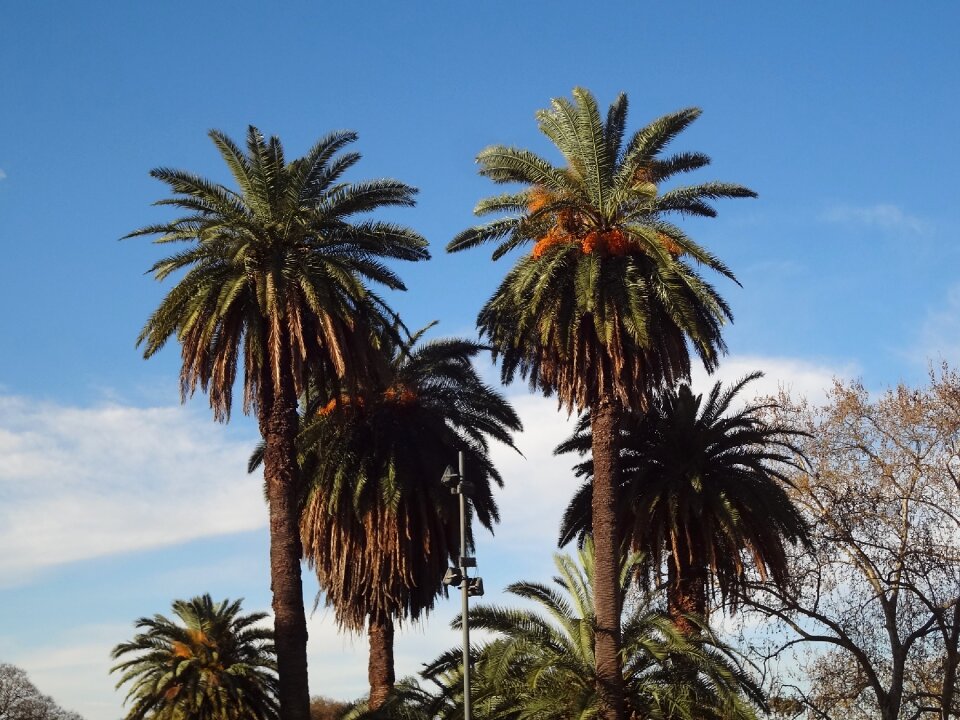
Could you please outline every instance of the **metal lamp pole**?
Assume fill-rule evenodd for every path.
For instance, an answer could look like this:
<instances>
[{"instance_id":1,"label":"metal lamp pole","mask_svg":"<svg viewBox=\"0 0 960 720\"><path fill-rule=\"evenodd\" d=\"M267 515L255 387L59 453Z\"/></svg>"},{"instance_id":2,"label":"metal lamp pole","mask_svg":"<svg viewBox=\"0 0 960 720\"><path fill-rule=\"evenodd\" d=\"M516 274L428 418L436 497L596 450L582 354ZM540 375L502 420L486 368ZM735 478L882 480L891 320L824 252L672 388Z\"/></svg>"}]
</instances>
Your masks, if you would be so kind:
<instances>
[{"instance_id":1,"label":"metal lamp pole","mask_svg":"<svg viewBox=\"0 0 960 720\"><path fill-rule=\"evenodd\" d=\"M450 488L452 493L459 495L460 529L460 550L457 567L448 569L443 580L444 584L462 588L462 613L464 688L464 720L471 720L470 658L469 623L469 595L484 595L482 579L478 577L469 578L467 568L476 567L476 558L467 556L467 519L466 508L467 496L472 489L472 484L465 480L465 467L464 454L461 450L458 455L458 473L448 466L440 480L444 485Z\"/></svg>"},{"instance_id":2,"label":"metal lamp pole","mask_svg":"<svg viewBox=\"0 0 960 720\"><path fill-rule=\"evenodd\" d=\"M463 579L461 587L462 593L463 664L464 670L464 720L471 720L471 701L469 643L469 585L467 571L468 567L476 564L475 558L468 558L466 544L466 496L464 484L465 473L464 460L464 453L460 450L458 457L459 482L457 488L459 499L460 523L460 544L459 565Z\"/></svg>"}]
</instances>

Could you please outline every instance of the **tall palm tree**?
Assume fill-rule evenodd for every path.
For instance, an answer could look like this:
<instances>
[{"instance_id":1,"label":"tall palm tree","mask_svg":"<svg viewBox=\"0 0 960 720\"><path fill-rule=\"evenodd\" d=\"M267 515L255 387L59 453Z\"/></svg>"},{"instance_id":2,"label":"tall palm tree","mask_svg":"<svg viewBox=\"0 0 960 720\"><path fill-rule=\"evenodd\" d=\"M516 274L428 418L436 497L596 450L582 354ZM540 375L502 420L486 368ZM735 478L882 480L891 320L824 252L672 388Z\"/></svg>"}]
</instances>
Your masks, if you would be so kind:
<instances>
[{"instance_id":1,"label":"tall palm tree","mask_svg":"<svg viewBox=\"0 0 960 720\"><path fill-rule=\"evenodd\" d=\"M241 720L276 720L278 716L276 662L271 630L258 623L267 617L266 613L240 614L241 601L214 603L208 594L187 601L178 600L173 603L173 611L180 624L159 614L151 618L140 618L135 625L140 631L131 641L117 645L110 655L120 661L110 671L123 673L116 687L131 684L125 701L133 703L125 720Z\"/></svg>"},{"instance_id":2,"label":"tall palm tree","mask_svg":"<svg viewBox=\"0 0 960 720\"><path fill-rule=\"evenodd\" d=\"M774 406L767 403L747 403L737 410L732 408L743 388L763 374L753 372L726 389L718 381L707 396L695 395L687 383L662 391L644 414L627 414L620 423L621 456L619 529L625 544L648 555L647 572L659 573L665 563L667 571L668 609L676 625L687 635L699 632L709 613L708 596L717 589L720 601L735 610L744 591L749 567L782 587L788 580L786 542L809 542L806 524L784 490L786 468L797 467L804 455L791 440L805 433L766 420L763 413ZM576 472L589 478L569 504L561 529L561 546L577 536L583 539L590 531L592 462L580 463ZM557 452L589 453L591 445L588 419L582 418L572 438L558 447Z\"/></svg>"},{"instance_id":3,"label":"tall palm tree","mask_svg":"<svg viewBox=\"0 0 960 720\"><path fill-rule=\"evenodd\" d=\"M552 587L540 583L520 582L508 586L507 592L530 603L535 609L479 605L471 611L471 626L496 634L476 651L474 684L478 716L510 720L587 720L596 716L598 701L594 647L595 616L591 590L594 577L593 546L588 540L576 557L560 554L554 556L558 572ZM724 718L728 720L755 718L754 704L764 707L763 696L753 681L725 654L723 646L712 637L692 642L679 633L666 616L641 598L623 612L621 657L624 677L627 718ZM443 654L423 671L426 678L444 677L443 686L454 690L462 685L457 656L458 648ZM635 555L625 557L618 574L621 605L628 592L633 566L640 558ZM697 671L692 674L677 674L676 663L681 659ZM456 707L448 701L444 707Z\"/></svg>"},{"instance_id":4,"label":"tall palm tree","mask_svg":"<svg viewBox=\"0 0 960 720\"><path fill-rule=\"evenodd\" d=\"M708 165L708 156L689 152L663 156L664 147L701 114L695 107L661 117L624 140L628 99L620 94L603 120L591 93L576 87L573 101L554 98L551 109L538 112L539 129L559 148L566 164L559 167L527 150L494 145L479 153L480 173L497 183L521 183L522 190L482 200L474 212L510 214L461 233L447 247L454 252L489 242L497 243L494 259L532 242L532 251L520 257L478 316L478 326L502 361L502 376L507 383L518 373L569 410L590 410L594 440L593 535L596 546L595 600L598 628L596 636L601 718L623 718L622 679L619 667L618 542L615 532L616 418L623 408L644 410L652 389L690 375L689 343L710 371L724 349L720 327L732 317L728 305L696 272L690 263L705 266L733 279L731 271L670 221L673 215L714 216L711 199L756 195L742 186L717 182L663 189L670 177Z\"/></svg>"},{"instance_id":5,"label":"tall palm tree","mask_svg":"<svg viewBox=\"0 0 960 720\"><path fill-rule=\"evenodd\" d=\"M389 367L380 384L355 397L341 396L310 408L301 440L306 453L304 467L309 486L300 528L305 556L316 572L322 589L340 625L359 632L367 625L370 644L369 672L371 709L380 708L393 686L393 618L416 620L433 607L449 563L459 555L459 501L440 481L445 468L463 449L467 479L472 483L471 504L480 523L489 530L499 518L491 487L503 482L489 457L490 438L513 447L511 433L521 430L521 422L508 402L479 378L470 361L486 348L462 338L419 342L428 327L400 343L383 340Z\"/></svg>"},{"instance_id":6,"label":"tall palm tree","mask_svg":"<svg viewBox=\"0 0 960 720\"><path fill-rule=\"evenodd\" d=\"M300 570L299 512L301 495L295 440L298 427L298 397L312 376L325 386L354 386L379 369L379 352L370 341L373 332L393 322L388 308L365 284L372 281L393 289L404 289L398 277L382 263L384 259L420 260L428 257L425 240L411 230L379 221L354 219L358 215L386 206L413 206L415 189L394 180L347 183L340 178L360 158L356 152L340 152L357 138L353 132L335 132L321 139L304 157L287 162L279 138L265 139L255 127L249 127L246 153L220 131L209 134L233 175L238 191L183 171L157 168L151 174L169 186L174 196L158 203L188 212L181 218L135 231L129 236L158 235L157 243L186 242L188 247L157 262L151 270L158 281L186 270L147 322L138 340L150 358L174 335L182 345L181 395L184 400L200 386L208 394L216 420L228 420L238 365L243 365L243 408L256 414L265 445L264 470L270 515L271 573L282 712L290 720L308 720L309 706L306 658L306 631Z\"/></svg>"}]
</instances>

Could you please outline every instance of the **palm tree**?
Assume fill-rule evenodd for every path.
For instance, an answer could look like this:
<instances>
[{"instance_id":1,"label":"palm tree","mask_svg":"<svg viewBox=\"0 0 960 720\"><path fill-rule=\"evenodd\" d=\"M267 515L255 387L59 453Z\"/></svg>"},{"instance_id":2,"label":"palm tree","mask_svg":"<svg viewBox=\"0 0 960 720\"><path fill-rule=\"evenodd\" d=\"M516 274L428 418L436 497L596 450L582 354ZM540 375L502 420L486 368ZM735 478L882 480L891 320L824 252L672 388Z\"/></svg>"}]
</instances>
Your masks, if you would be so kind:
<instances>
[{"instance_id":1,"label":"palm tree","mask_svg":"<svg viewBox=\"0 0 960 720\"><path fill-rule=\"evenodd\" d=\"M496 241L494 259L531 242L533 251L520 257L478 316L478 327L502 360L502 379L509 383L517 373L546 394L555 394L568 411L590 409L594 440L593 535L595 541L598 681L601 694L600 718L623 718L622 682L620 670L617 541L615 530L616 417L625 408L643 411L654 388L690 375L689 343L710 371L725 348L720 327L732 317L726 302L693 270L690 260L733 279L732 272L669 219L674 215L715 216L710 200L756 195L742 186L716 182L662 190L672 176L706 166L710 158L690 151L662 157L665 146L701 114L695 107L667 115L636 132L623 143L628 101L620 94L603 120L590 91L576 88L573 103L561 97L537 115L540 129L562 152L566 164L559 168L529 151L501 146L489 147L479 154L480 173L497 183L521 183L523 190L482 200L474 212L511 214L462 232L447 247L453 252Z\"/></svg>"},{"instance_id":2,"label":"palm tree","mask_svg":"<svg viewBox=\"0 0 960 720\"><path fill-rule=\"evenodd\" d=\"M553 587L529 581L511 584L506 591L532 604L536 610L483 605L471 610L471 626L496 633L493 639L475 651L477 716L507 720L586 720L595 716L598 708L594 638L596 624L592 595L594 572L592 543L588 540L576 556L554 555L558 572ZM627 718L724 718L728 720L756 718L752 703L764 707L762 693L712 636L691 642L678 633L668 617L652 608L646 598L640 598L623 613L621 658L625 689ZM423 671L426 678L442 677L444 688L460 688L458 648L442 655ZM621 606L631 583L630 578L639 555L626 556L618 574ZM679 674L674 670L680 659L697 671L691 675Z\"/></svg>"},{"instance_id":3,"label":"palm tree","mask_svg":"<svg viewBox=\"0 0 960 720\"><path fill-rule=\"evenodd\" d=\"M335 397L321 407L307 407L308 418L300 441L306 449L304 467L309 487L301 522L303 549L341 626L360 632L367 625L370 644L369 672L371 709L378 710L393 687L393 618L415 620L434 607L448 563L459 555L459 500L440 481L443 471L459 450L464 450L473 508L481 524L489 530L499 518L491 487L503 483L489 456L489 437L513 448L511 433L521 430L520 420L505 398L482 382L470 362L484 347L470 340L452 339L419 342L428 327L400 343L383 340L389 368L381 383L356 397Z\"/></svg>"},{"instance_id":4,"label":"palm tree","mask_svg":"<svg viewBox=\"0 0 960 720\"><path fill-rule=\"evenodd\" d=\"M182 218L137 230L129 236L158 235L157 243L186 242L189 247L157 262L151 270L158 281L186 270L147 322L138 340L150 358L174 335L182 345L181 394L183 400L200 387L207 392L216 420L228 420L238 365L243 365L243 408L256 414L265 445L264 470L270 516L271 574L282 713L288 720L308 720L309 706L306 659L307 630L303 608L299 522L301 492L296 447L298 397L312 376L325 386L355 386L378 369L379 352L369 340L373 332L392 321L388 308L364 283L375 282L392 289L404 289L398 277L381 262L385 259L419 260L428 257L425 241L413 231L380 221L354 220L354 216L385 206L413 206L415 189L392 179L348 184L340 178L359 158L358 153L340 151L357 137L352 132L335 132L321 139L304 157L287 163L278 137L266 141L256 127L249 128L246 153L220 131L209 133L240 189L236 191L184 171L159 168L150 173L169 186L174 196L158 202L188 212Z\"/></svg>"},{"instance_id":5,"label":"palm tree","mask_svg":"<svg viewBox=\"0 0 960 720\"><path fill-rule=\"evenodd\" d=\"M180 624L159 614L137 620L138 633L130 642L118 644L111 653L112 659L121 660L110 671L123 673L116 687L131 683L125 702L134 701L125 720L241 720L275 720L278 716L276 663L272 631L258 623L267 617L266 613L240 614L241 601L214 603L208 594L186 601L177 599L171 607Z\"/></svg>"},{"instance_id":6,"label":"palm tree","mask_svg":"<svg viewBox=\"0 0 960 720\"><path fill-rule=\"evenodd\" d=\"M726 389L718 381L707 396L694 395L688 383L661 392L645 414L629 414L621 421L620 536L634 549L648 554L647 572L658 573L666 563L669 612L680 630L688 635L699 632L709 610L708 595L716 588L720 602L735 610L745 589L749 567L782 587L788 581L787 542L809 542L806 524L784 490L785 468L798 466L804 456L791 440L805 433L765 420L764 413L775 405L766 403L747 403L741 409L730 410L743 388L763 374L754 372ZM588 478L568 507L561 529L561 545L590 532L592 462L580 463L577 473ZM558 447L557 452L589 453L591 445L588 418L582 418L573 437Z\"/></svg>"}]
</instances>

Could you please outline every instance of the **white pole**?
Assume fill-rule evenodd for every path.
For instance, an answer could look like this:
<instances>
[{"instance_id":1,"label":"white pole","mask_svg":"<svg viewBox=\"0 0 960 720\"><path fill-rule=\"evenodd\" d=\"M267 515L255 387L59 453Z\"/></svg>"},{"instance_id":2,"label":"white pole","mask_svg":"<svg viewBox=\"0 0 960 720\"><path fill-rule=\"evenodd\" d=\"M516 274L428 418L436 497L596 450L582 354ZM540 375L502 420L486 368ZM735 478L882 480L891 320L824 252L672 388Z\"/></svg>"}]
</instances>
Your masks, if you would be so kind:
<instances>
[{"instance_id":1,"label":"white pole","mask_svg":"<svg viewBox=\"0 0 960 720\"><path fill-rule=\"evenodd\" d=\"M464 692L464 720L471 720L471 710L469 620L469 596L468 565L464 562L467 556L466 535L466 506L464 453L460 451L458 455L459 469L459 498L460 520L460 566L462 574L462 620L463 642Z\"/></svg>"}]
</instances>

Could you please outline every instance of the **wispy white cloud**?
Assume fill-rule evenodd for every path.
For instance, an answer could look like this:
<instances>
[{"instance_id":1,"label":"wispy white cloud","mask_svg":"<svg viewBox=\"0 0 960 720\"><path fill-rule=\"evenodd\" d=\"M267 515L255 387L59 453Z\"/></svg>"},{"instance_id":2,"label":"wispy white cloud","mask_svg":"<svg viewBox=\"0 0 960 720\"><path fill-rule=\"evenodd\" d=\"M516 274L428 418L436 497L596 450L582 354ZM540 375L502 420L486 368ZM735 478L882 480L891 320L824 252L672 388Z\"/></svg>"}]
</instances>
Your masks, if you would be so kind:
<instances>
[{"instance_id":1,"label":"wispy white cloud","mask_svg":"<svg viewBox=\"0 0 960 720\"><path fill-rule=\"evenodd\" d=\"M942 301L928 311L920 326L916 345L908 353L915 362L923 363L947 361L953 364L960 364L960 283L950 288Z\"/></svg>"},{"instance_id":2,"label":"wispy white cloud","mask_svg":"<svg viewBox=\"0 0 960 720\"><path fill-rule=\"evenodd\" d=\"M255 438L234 439L205 415L179 407L137 408L113 404L90 408L69 407L0 394L0 494L5 499L0 508L0 585L16 583L49 566L106 555L172 545L203 537L243 531L265 526L260 478L245 474L245 461ZM496 547L529 545L550 550L563 509L579 482L569 472L575 458L553 456L553 448L570 434L574 423L552 400L529 394L514 386L509 395L524 422L525 431L516 439L523 456L503 446L494 446L493 457L507 484L498 497L503 521L496 531ZM718 378L728 382L758 369L767 375L750 388L757 394L774 393L782 387L815 401L823 398L834 376L855 375L855 367L834 367L788 358L738 356L727 359L712 379L696 371L695 386L706 389ZM953 322L960 328L960 288L951 296L950 309L930 320L930 333Z\"/></svg>"},{"instance_id":3,"label":"wispy white cloud","mask_svg":"<svg viewBox=\"0 0 960 720\"><path fill-rule=\"evenodd\" d=\"M246 476L244 465L251 443L232 439L204 413L177 408L142 409L113 405L87 409L34 403L25 398L0 397L0 528L0 583L23 581L32 569L125 550L138 550L262 526L265 518L259 479ZM521 579L550 581L559 520L579 482L570 471L576 457L554 457L553 448L570 434L574 422L552 400L533 395L521 384L507 389L526 429L516 440L523 455L496 445L492 453L506 485L497 495L502 518L494 536L478 531L477 570L486 585L485 603L516 603L501 592L508 583ZM123 617L115 624L92 627L30 648L9 646L0 636L0 655L26 668L44 691L91 720L104 720L121 715L122 692L113 690L108 650L131 635L133 618ZM346 701L366 693L367 638L340 634L330 612L321 608L308 619L311 691ZM739 356L726 359L713 378L697 373L694 386L705 390L718 378L728 382L760 368L768 375L753 387L755 394L774 393L782 386L815 400L822 399L834 376L851 376L855 370L789 358ZM414 674L443 651L459 643L460 637L448 624L459 609L459 598L440 599L427 622L398 629L395 652L398 676ZM228 554L217 558L218 566L235 562L247 578L248 612L269 601L254 588L269 586L268 567L250 567L248 557L237 559ZM199 589L217 591L204 567L210 558L199 552L184 558L181 568L207 582ZM317 584L306 572L305 592L308 608Z\"/></svg>"},{"instance_id":4,"label":"wispy white cloud","mask_svg":"<svg viewBox=\"0 0 960 720\"><path fill-rule=\"evenodd\" d=\"M54 565L112 554L176 544L201 537L249 530L266 524L259 478L245 474L245 463L253 442L233 439L205 415L177 407L143 409L113 405L90 408L70 407L13 396L0 396L0 515L0 586L26 581L32 574Z\"/></svg>"},{"instance_id":5,"label":"wispy white cloud","mask_svg":"<svg viewBox=\"0 0 960 720\"><path fill-rule=\"evenodd\" d=\"M576 418L569 418L564 410L559 410L555 399L526 394L512 395L510 399L523 421L524 431L515 440L522 455L506 447L497 446L492 449L492 457L505 482L505 487L497 495L502 521L496 530L496 545L534 542L550 548L542 539L555 540L557 526L567 502L579 484L569 470L576 461L576 456L557 457L553 455L554 448L572 433Z\"/></svg>"},{"instance_id":6,"label":"wispy white cloud","mask_svg":"<svg viewBox=\"0 0 960 720\"><path fill-rule=\"evenodd\" d=\"M852 363L837 365L795 358L768 356L738 355L724 359L716 372L711 377L699 366L694 370L692 380L695 390L706 391L718 380L726 385L756 371L764 372L764 376L750 384L744 392L748 399L755 397L776 395L781 389L796 397L804 397L812 403L823 403L835 378L848 379L858 376L858 367Z\"/></svg>"},{"instance_id":7,"label":"wispy white cloud","mask_svg":"<svg viewBox=\"0 0 960 720\"><path fill-rule=\"evenodd\" d=\"M114 690L116 678L108 673L111 665L110 652L116 644L129 640L132 634L132 623L128 625L80 625L54 644L47 639L28 649L20 649L6 643L0 637L0 647L5 661L23 668L40 691L50 696L62 707L77 712L87 720L116 718L123 714L120 707L124 694Z\"/></svg>"},{"instance_id":8,"label":"wispy white cloud","mask_svg":"<svg viewBox=\"0 0 960 720\"><path fill-rule=\"evenodd\" d=\"M829 209L820 216L822 221L851 226L858 226L878 229L890 232L904 232L914 234L924 234L931 229L930 223L923 219L907 213L899 206L892 204L876 204L867 206L837 205Z\"/></svg>"},{"instance_id":9,"label":"wispy white cloud","mask_svg":"<svg viewBox=\"0 0 960 720\"><path fill-rule=\"evenodd\" d=\"M7 174L5 172L1 167L0 170L0 181L1 181L7 178Z\"/></svg>"}]
</instances>

